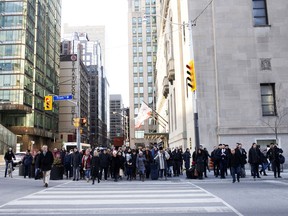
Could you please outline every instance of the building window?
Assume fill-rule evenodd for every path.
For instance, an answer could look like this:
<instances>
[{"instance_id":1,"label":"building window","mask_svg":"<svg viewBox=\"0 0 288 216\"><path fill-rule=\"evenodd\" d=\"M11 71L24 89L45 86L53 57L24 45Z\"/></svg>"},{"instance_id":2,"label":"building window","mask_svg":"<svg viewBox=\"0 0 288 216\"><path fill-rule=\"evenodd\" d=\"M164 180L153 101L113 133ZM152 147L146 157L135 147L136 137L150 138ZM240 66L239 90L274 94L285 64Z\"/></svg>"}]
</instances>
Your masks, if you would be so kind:
<instances>
[{"instance_id":1,"label":"building window","mask_svg":"<svg viewBox=\"0 0 288 216\"><path fill-rule=\"evenodd\" d=\"M265 116L275 116L277 115L276 110L275 90L275 84L267 83L269 84L262 84L260 85L261 91L261 97L262 111L262 115Z\"/></svg>"},{"instance_id":2,"label":"building window","mask_svg":"<svg viewBox=\"0 0 288 216\"><path fill-rule=\"evenodd\" d=\"M266 0L253 0L253 12L254 24L255 26L259 26L268 25L267 8L266 4Z\"/></svg>"},{"instance_id":3,"label":"building window","mask_svg":"<svg viewBox=\"0 0 288 216\"><path fill-rule=\"evenodd\" d=\"M135 138L137 139L141 139L142 138L143 140L144 136L144 131L135 131Z\"/></svg>"}]
</instances>

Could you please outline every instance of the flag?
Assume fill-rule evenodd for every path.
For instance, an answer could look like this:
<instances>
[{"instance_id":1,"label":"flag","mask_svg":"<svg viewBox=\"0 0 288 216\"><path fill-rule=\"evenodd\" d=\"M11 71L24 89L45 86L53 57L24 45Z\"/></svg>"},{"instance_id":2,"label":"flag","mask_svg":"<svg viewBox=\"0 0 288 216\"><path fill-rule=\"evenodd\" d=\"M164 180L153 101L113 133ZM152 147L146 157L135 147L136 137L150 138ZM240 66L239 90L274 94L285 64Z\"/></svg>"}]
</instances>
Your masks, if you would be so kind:
<instances>
[{"instance_id":1,"label":"flag","mask_svg":"<svg viewBox=\"0 0 288 216\"><path fill-rule=\"evenodd\" d=\"M138 115L135 119L135 128L139 128L141 126L142 122L143 122L147 119L151 117L152 113L152 109L149 106L142 102L141 106L139 110Z\"/></svg>"}]
</instances>

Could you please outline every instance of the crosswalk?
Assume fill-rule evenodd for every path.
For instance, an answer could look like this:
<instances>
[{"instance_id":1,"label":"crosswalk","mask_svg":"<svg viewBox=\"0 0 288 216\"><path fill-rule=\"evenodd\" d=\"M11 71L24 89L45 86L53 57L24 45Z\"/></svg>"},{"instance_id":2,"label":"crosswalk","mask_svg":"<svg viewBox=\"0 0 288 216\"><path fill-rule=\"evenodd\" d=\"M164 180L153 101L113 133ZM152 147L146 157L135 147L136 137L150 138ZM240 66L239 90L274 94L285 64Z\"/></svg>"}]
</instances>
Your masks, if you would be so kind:
<instances>
[{"instance_id":1,"label":"crosswalk","mask_svg":"<svg viewBox=\"0 0 288 216\"><path fill-rule=\"evenodd\" d=\"M48 188L10 202L4 205L0 206L0 215L93 215L184 215L230 215L242 215L222 200L194 185L183 182L162 181L130 182L102 182L99 184L92 185L86 182L69 182L57 186Z\"/></svg>"}]
</instances>

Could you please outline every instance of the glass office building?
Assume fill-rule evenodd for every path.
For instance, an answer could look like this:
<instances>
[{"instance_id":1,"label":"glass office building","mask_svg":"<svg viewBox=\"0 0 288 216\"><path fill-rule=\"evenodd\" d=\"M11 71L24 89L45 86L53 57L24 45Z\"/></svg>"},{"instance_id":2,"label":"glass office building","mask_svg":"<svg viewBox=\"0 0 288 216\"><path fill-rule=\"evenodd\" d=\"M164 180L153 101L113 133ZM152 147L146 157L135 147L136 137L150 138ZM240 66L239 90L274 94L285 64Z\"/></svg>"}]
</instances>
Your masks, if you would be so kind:
<instances>
[{"instance_id":1,"label":"glass office building","mask_svg":"<svg viewBox=\"0 0 288 216\"><path fill-rule=\"evenodd\" d=\"M52 111L45 111L43 106L44 96L58 94L58 85L60 66L60 61L59 56L60 52L61 16L61 1L55 0L36 0L6 1L0 0L0 123L18 136L17 142L22 144L21 151L34 146L39 147L43 144L49 144L55 140L58 128L58 111L57 104L54 103Z\"/></svg>"}]
</instances>

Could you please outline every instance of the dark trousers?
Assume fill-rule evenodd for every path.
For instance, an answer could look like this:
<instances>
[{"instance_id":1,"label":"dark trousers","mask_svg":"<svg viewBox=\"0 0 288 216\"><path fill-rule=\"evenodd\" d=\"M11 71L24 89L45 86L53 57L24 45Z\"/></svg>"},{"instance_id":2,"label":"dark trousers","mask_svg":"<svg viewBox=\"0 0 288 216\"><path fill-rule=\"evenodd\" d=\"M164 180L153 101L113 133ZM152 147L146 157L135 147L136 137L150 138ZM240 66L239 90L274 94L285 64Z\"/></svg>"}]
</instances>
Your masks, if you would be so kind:
<instances>
[{"instance_id":1,"label":"dark trousers","mask_svg":"<svg viewBox=\"0 0 288 216\"><path fill-rule=\"evenodd\" d=\"M277 177L277 174L279 178L280 174L280 163L275 161L273 161L272 164L272 168L274 172L274 177Z\"/></svg>"},{"instance_id":2,"label":"dark trousers","mask_svg":"<svg viewBox=\"0 0 288 216\"><path fill-rule=\"evenodd\" d=\"M25 179L27 175L30 179L31 175L31 165L24 165L24 177Z\"/></svg>"},{"instance_id":3,"label":"dark trousers","mask_svg":"<svg viewBox=\"0 0 288 216\"><path fill-rule=\"evenodd\" d=\"M101 167L100 170L100 175L99 173L100 177L100 181L102 178L102 174L104 169L104 179L107 180L108 168L109 167Z\"/></svg>"},{"instance_id":4,"label":"dark trousers","mask_svg":"<svg viewBox=\"0 0 288 216\"><path fill-rule=\"evenodd\" d=\"M174 168L173 166L174 170L172 171L174 171L174 175L177 176L181 175L180 174L180 170L181 162L179 161L174 161Z\"/></svg>"},{"instance_id":5,"label":"dark trousers","mask_svg":"<svg viewBox=\"0 0 288 216\"><path fill-rule=\"evenodd\" d=\"M220 172L221 178L225 178L225 174L227 170L227 161L224 159L220 161Z\"/></svg>"},{"instance_id":6,"label":"dark trousers","mask_svg":"<svg viewBox=\"0 0 288 216\"><path fill-rule=\"evenodd\" d=\"M236 180L236 175L237 177L238 182L240 178L241 168L241 166L240 165L238 166L231 166L231 173L233 180L234 183Z\"/></svg>"},{"instance_id":7,"label":"dark trousers","mask_svg":"<svg viewBox=\"0 0 288 216\"><path fill-rule=\"evenodd\" d=\"M146 176L146 178L149 178L151 172L150 163L146 163L148 164L145 164Z\"/></svg>"},{"instance_id":8,"label":"dark trousers","mask_svg":"<svg viewBox=\"0 0 288 216\"><path fill-rule=\"evenodd\" d=\"M251 163L251 174L255 179L256 176L259 177L259 164L257 163Z\"/></svg>"},{"instance_id":9,"label":"dark trousers","mask_svg":"<svg viewBox=\"0 0 288 216\"><path fill-rule=\"evenodd\" d=\"M216 160L213 162L213 166L214 176L217 177L219 176L219 162L220 161Z\"/></svg>"}]
</instances>

